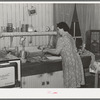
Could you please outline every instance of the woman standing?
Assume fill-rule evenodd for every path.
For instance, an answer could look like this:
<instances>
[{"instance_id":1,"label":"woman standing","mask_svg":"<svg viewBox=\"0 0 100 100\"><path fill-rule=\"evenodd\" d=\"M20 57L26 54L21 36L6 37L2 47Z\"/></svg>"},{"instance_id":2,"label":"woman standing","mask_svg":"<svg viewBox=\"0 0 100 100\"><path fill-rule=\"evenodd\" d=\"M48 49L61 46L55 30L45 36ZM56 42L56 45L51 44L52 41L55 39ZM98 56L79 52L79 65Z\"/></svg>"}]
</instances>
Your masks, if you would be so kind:
<instances>
[{"instance_id":1,"label":"woman standing","mask_svg":"<svg viewBox=\"0 0 100 100\"><path fill-rule=\"evenodd\" d=\"M64 22L61 22L57 24L58 35L59 33L60 37L58 39L56 49L46 49L45 48L44 53L49 53L58 55L60 54L62 58L62 66L63 70L64 86L66 88L73 88L80 87L80 86L85 84L84 80L84 76L83 67L80 56L78 55L74 39L73 38L69 33L69 29L68 25Z\"/></svg>"}]
</instances>

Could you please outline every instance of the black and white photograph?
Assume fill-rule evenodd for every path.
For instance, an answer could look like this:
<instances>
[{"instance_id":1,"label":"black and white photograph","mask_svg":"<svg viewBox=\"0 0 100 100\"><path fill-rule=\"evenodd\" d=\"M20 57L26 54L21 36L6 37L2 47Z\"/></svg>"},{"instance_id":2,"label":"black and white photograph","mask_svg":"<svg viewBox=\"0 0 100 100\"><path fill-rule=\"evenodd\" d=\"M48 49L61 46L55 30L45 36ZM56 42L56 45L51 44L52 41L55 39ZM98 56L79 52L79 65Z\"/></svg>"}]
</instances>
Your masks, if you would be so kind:
<instances>
[{"instance_id":1,"label":"black and white photograph","mask_svg":"<svg viewBox=\"0 0 100 100\"><path fill-rule=\"evenodd\" d=\"M49 2L51 3L45 2L40 2L42 3L36 2L10 2L8 3L4 2L0 2L0 88L6 88L13 89L11 88L26 89L34 89L41 88L39 89L50 88L64 89L73 88L84 89L91 88L100 88L100 80L99 76L100 72L100 3L77 3ZM57 91L52 93L57 94Z\"/></svg>"}]
</instances>

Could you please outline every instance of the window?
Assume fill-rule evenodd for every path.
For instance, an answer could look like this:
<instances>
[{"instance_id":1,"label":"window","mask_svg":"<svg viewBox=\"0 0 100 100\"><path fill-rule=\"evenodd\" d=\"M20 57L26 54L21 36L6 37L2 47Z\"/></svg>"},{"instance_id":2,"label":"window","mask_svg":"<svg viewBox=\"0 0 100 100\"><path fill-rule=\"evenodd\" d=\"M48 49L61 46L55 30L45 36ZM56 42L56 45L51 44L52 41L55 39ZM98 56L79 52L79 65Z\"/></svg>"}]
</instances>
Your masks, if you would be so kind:
<instances>
[{"instance_id":1,"label":"window","mask_svg":"<svg viewBox=\"0 0 100 100\"><path fill-rule=\"evenodd\" d=\"M73 37L75 39L76 45L77 49L78 47L79 49L82 44L82 38L80 28L77 14L76 5L75 6L74 11L72 19L72 21L70 29L70 33Z\"/></svg>"}]
</instances>

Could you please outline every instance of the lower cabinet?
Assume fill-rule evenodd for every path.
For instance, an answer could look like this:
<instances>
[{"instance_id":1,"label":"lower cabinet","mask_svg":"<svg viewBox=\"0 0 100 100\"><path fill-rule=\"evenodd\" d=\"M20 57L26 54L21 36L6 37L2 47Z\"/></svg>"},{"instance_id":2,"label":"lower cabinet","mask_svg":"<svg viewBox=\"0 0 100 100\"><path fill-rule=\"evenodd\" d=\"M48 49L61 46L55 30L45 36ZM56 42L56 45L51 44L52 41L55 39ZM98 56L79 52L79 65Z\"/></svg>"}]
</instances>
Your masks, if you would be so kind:
<instances>
[{"instance_id":1,"label":"lower cabinet","mask_svg":"<svg viewBox=\"0 0 100 100\"><path fill-rule=\"evenodd\" d=\"M63 82L63 72L61 71L57 72L55 72L51 74L47 74L49 75L47 81L49 82L49 86L47 87L52 88L63 88L64 87Z\"/></svg>"},{"instance_id":2,"label":"lower cabinet","mask_svg":"<svg viewBox=\"0 0 100 100\"><path fill-rule=\"evenodd\" d=\"M41 88L42 84L41 82L42 76L40 75L34 75L30 76L22 77L22 88Z\"/></svg>"},{"instance_id":3,"label":"lower cabinet","mask_svg":"<svg viewBox=\"0 0 100 100\"><path fill-rule=\"evenodd\" d=\"M22 77L22 88L63 88L64 87L63 84L63 72L61 71L56 71L58 72L48 73L47 73L35 75Z\"/></svg>"}]
</instances>

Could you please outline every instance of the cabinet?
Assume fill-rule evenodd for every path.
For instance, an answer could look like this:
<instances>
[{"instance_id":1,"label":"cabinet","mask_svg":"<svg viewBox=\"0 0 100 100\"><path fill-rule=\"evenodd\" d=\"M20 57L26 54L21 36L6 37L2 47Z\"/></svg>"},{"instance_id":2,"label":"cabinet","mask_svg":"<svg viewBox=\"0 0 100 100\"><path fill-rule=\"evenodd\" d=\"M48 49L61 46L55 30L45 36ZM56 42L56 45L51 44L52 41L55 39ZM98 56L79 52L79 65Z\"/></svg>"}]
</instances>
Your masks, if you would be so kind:
<instances>
[{"instance_id":1,"label":"cabinet","mask_svg":"<svg viewBox=\"0 0 100 100\"><path fill-rule=\"evenodd\" d=\"M42 76L40 75L31 75L33 76L28 76L22 77L22 88L41 88L43 84L42 81Z\"/></svg>"},{"instance_id":2,"label":"cabinet","mask_svg":"<svg viewBox=\"0 0 100 100\"><path fill-rule=\"evenodd\" d=\"M56 71L58 72L48 73L47 73L35 75L22 77L22 88L63 88L64 87L63 84L63 72L61 71Z\"/></svg>"},{"instance_id":3,"label":"cabinet","mask_svg":"<svg viewBox=\"0 0 100 100\"><path fill-rule=\"evenodd\" d=\"M49 84L48 87L50 88L54 87L52 88L64 88L63 81L63 71L58 71L60 72L54 72L53 74L49 74L48 79Z\"/></svg>"}]
</instances>

